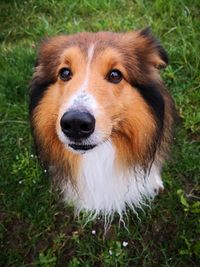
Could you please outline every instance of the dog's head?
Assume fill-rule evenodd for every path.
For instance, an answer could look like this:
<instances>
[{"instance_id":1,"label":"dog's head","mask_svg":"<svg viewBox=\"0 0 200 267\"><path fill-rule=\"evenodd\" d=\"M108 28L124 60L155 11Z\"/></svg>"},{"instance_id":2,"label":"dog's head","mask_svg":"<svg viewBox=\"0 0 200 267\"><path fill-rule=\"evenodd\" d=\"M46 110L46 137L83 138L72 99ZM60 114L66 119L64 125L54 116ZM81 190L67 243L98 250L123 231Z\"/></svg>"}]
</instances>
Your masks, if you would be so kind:
<instances>
[{"instance_id":1,"label":"dog's head","mask_svg":"<svg viewBox=\"0 0 200 267\"><path fill-rule=\"evenodd\" d=\"M168 62L167 55L158 41L154 39L148 30L125 33L112 33L108 32L90 33L83 33L67 36L54 37L44 41L41 45L34 75L31 85L30 96L30 111L35 139L40 153L44 160L52 162L56 161L60 163L66 158L68 162L73 158L78 160L81 154L86 153L99 146L107 140L111 140L116 149L119 160L123 165L133 165L147 166L157 151L165 150L168 145L166 140L170 139L167 128L171 129L172 116L166 114L166 108L171 114L172 102L160 79L159 69L166 66Z\"/></svg>"}]
</instances>

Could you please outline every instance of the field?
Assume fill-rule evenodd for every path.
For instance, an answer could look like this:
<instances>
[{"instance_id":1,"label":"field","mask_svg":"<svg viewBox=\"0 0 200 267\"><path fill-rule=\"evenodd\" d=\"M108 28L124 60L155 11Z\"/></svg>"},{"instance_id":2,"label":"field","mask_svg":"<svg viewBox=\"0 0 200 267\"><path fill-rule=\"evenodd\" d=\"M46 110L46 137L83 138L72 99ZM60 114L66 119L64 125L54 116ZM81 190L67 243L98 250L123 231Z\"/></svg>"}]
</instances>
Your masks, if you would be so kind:
<instances>
[{"instance_id":1,"label":"field","mask_svg":"<svg viewBox=\"0 0 200 267\"><path fill-rule=\"evenodd\" d=\"M200 266L200 133L200 1L178 0L158 0L154 1L148 0L100 0L65 0L55 1L33 0L21 1L1 0L0 5L0 266L63 266L78 267L94 266L181 267ZM117 216L108 232L104 233L104 223L98 219L85 225L84 215L74 219L73 208L65 205L59 200L59 196L52 190L50 181L44 170L40 167L34 152L28 117L28 86L32 73L38 44L44 37L64 33L72 33L82 31L97 31L101 30L124 31L150 26L153 32L161 41L168 52L171 64L162 73L163 78L175 101L180 118L180 122L176 130L176 136L171 153L170 159L164 167L163 176L165 187L164 193L157 197L150 209L138 210L139 219L131 211L125 227L119 224Z\"/></svg>"}]
</instances>

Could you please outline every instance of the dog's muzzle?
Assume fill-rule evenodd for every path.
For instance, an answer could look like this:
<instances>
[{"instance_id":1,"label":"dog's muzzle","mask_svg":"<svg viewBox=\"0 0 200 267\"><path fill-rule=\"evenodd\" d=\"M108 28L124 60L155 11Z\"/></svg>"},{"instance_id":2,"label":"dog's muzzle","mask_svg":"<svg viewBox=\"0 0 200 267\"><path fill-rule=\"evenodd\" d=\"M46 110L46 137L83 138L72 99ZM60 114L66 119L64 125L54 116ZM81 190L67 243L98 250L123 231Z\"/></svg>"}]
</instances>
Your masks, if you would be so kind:
<instances>
[{"instance_id":1,"label":"dog's muzzle","mask_svg":"<svg viewBox=\"0 0 200 267\"><path fill-rule=\"evenodd\" d=\"M84 140L88 138L94 132L95 126L95 120L94 116L90 113L86 111L82 111L70 110L72 111L65 112L60 121L60 125L63 132L69 139L69 140L73 142L69 144L70 147L76 150L85 150L92 149L95 145L84 144Z\"/></svg>"}]
</instances>

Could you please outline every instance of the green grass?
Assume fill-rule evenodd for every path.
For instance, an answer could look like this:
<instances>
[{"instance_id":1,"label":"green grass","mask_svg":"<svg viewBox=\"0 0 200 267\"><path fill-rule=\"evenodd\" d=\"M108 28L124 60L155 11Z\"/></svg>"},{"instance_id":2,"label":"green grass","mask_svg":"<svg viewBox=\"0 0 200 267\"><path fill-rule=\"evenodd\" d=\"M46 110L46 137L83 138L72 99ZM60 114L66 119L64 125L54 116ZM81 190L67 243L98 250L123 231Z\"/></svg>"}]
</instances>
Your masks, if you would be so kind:
<instances>
[{"instance_id":1,"label":"green grass","mask_svg":"<svg viewBox=\"0 0 200 267\"><path fill-rule=\"evenodd\" d=\"M84 0L80 1L74 0L47 1L41 0L14 1L2 0L0 4L0 185L0 266L126 266L169 267L200 266L200 185L200 165L199 161L200 153L200 4L198 0L191 1L187 0L158 0L154 1L136 0L112 0ZM123 226L119 227L117 218L105 236L103 224L100 220L88 223L85 227L83 218L74 218L72 208L64 205L52 189L48 178L38 164L37 159L32 153L32 141L28 119L28 84L30 80L36 53L36 48L40 40L46 36L62 33L72 33L82 31L96 31L101 30L124 31L146 26L151 26L155 35L161 40L169 54L170 60L170 65L162 74L165 81L175 100L181 119L181 124L177 130L176 138L169 162L165 166L163 175L165 186L165 192L154 201L151 209L145 209L145 213L138 211L141 221L131 212L127 222L128 232ZM124 241L129 243L126 247L122 246ZM97 232L92 235L92 229Z\"/></svg>"}]
</instances>

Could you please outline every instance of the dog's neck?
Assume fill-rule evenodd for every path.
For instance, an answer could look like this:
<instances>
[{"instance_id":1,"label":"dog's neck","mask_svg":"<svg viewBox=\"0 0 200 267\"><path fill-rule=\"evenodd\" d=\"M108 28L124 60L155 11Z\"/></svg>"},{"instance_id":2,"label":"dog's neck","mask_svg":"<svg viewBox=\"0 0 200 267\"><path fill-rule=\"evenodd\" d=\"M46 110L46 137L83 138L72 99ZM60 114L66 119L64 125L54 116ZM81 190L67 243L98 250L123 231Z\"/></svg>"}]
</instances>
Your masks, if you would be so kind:
<instances>
[{"instance_id":1,"label":"dog's neck","mask_svg":"<svg viewBox=\"0 0 200 267\"><path fill-rule=\"evenodd\" d=\"M116 168L115 161L116 155L114 145L110 142L105 142L105 143L82 155L80 173L77 179L77 182L75 187L68 181L64 188L64 195L67 202L72 202L78 211L85 210L94 215L102 214L107 216L112 215L116 212L122 217L128 206L134 209L144 203L146 199L152 199L163 186L160 176L160 170L154 163L152 166L150 172L146 173L139 167L135 167L131 170L127 171L121 171Z\"/></svg>"}]
</instances>

